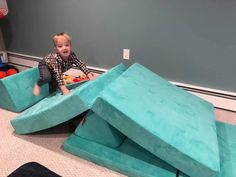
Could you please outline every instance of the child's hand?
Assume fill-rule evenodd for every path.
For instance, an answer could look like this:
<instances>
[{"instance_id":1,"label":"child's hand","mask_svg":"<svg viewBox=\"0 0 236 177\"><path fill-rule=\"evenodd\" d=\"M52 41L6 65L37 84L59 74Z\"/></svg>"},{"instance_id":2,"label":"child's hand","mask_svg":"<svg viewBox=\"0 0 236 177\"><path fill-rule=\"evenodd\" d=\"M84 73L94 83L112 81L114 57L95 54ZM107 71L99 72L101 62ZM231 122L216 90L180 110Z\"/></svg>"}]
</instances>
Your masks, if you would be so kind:
<instances>
[{"instance_id":1,"label":"child's hand","mask_svg":"<svg viewBox=\"0 0 236 177\"><path fill-rule=\"evenodd\" d=\"M36 97L37 96L40 94L40 86L36 84L33 89L33 93Z\"/></svg>"},{"instance_id":2,"label":"child's hand","mask_svg":"<svg viewBox=\"0 0 236 177\"><path fill-rule=\"evenodd\" d=\"M66 95L70 93L70 91L65 87L67 86L63 85L61 87L60 85L60 89L63 95Z\"/></svg>"},{"instance_id":3,"label":"child's hand","mask_svg":"<svg viewBox=\"0 0 236 177\"><path fill-rule=\"evenodd\" d=\"M90 73L86 76L91 80L92 80L96 78L94 74L92 73Z\"/></svg>"},{"instance_id":4,"label":"child's hand","mask_svg":"<svg viewBox=\"0 0 236 177\"><path fill-rule=\"evenodd\" d=\"M65 95L69 94L70 92L67 88L63 90L62 89L62 94Z\"/></svg>"}]
</instances>

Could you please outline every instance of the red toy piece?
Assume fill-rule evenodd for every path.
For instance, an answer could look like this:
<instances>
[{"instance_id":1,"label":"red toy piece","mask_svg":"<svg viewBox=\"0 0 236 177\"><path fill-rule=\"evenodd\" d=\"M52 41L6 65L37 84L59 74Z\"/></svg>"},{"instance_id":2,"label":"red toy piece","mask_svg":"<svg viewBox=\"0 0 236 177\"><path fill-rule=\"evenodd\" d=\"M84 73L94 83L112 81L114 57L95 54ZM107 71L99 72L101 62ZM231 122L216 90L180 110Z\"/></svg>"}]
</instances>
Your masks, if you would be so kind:
<instances>
[{"instance_id":1,"label":"red toy piece","mask_svg":"<svg viewBox=\"0 0 236 177\"><path fill-rule=\"evenodd\" d=\"M0 20L4 18L4 14L0 9Z\"/></svg>"},{"instance_id":2,"label":"red toy piece","mask_svg":"<svg viewBox=\"0 0 236 177\"><path fill-rule=\"evenodd\" d=\"M1 79L7 76L6 72L4 71L0 71L0 79Z\"/></svg>"},{"instance_id":3,"label":"red toy piece","mask_svg":"<svg viewBox=\"0 0 236 177\"><path fill-rule=\"evenodd\" d=\"M12 68L13 69L8 69L7 72L7 76L13 75L17 73L17 70Z\"/></svg>"},{"instance_id":4,"label":"red toy piece","mask_svg":"<svg viewBox=\"0 0 236 177\"><path fill-rule=\"evenodd\" d=\"M82 81L78 78L75 78L74 77L73 82L77 82Z\"/></svg>"}]
</instances>

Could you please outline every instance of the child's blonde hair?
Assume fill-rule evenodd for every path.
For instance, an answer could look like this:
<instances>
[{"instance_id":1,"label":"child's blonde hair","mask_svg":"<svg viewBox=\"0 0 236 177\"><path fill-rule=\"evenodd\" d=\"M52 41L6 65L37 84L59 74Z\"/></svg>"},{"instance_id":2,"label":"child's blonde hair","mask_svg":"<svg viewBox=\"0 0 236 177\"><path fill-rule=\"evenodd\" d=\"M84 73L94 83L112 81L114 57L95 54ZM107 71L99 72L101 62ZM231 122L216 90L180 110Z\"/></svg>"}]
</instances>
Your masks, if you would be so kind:
<instances>
[{"instance_id":1,"label":"child's blonde hair","mask_svg":"<svg viewBox=\"0 0 236 177\"><path fill-rule=\"evenodd\" d=\"M69 42L71 45L71 38L67 33L63 32L56 34L53 38L53 42L55 47L56 46L58 39L58 38L63 37L65 37Z\"/></svg>"}]
</instances>

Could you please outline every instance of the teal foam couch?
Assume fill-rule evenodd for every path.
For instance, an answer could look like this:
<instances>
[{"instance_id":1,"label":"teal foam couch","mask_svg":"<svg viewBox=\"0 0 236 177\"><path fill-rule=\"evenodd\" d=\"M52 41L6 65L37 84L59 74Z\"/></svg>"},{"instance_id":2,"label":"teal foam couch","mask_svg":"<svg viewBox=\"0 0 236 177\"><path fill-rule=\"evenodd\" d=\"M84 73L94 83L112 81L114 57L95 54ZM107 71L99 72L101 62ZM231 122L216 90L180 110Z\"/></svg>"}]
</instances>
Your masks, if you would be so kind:
<instances>
[{"instance_id":1,"label":"teal foam couch","mask_svg":"<svg viewBox=\"0 0 236 177\"><path fill-rule=\"evenodd\" d=\"M136 176L143 177L176 177L177 169L176 169L157 157L134 142L125 135L120 132L108 123L95 113L93 111L89 111L85 117L86 120L83 126L78 126L74 133L64 142L64 150L73 154L78 155L83 158L91 161L100 165L108 167L112 169L123 173L126 175L134 177Z\"/></svg>"},{"instance_id":2,"label":"teal foam couch","mask_svg":"<svg viewBox=\"0 0 236 177\"><path fill-rule=\"evenodd\" d=\"M236 172L234 168L236 161L236 141L235 137L236 133L236 126L230 125L215 121L214 108L212 104L177 87L138 63L136 63L128 68L121 64L113 68L100 76L95 80L87 82L82 85L71 88L71 94L64 96L57 92L53 95L46 94L44 98L35 102L34 104L10 122L18 134L25 134L34 132L54 126L73 118L75 116L89 110L83 125L79 125L75 131L63 144L64 150L75 155L122 173L131 177L173 177L177 176L184 177L232 177L236 176Z\"/></svg>"},{"instance_id":3,"label":"teal foam couch","mask_svg":"<svg viewBox=\"0 0 236 177\"><path fill-rule=\"evenodd\" d=\"M210 177L216 176L220 170L220 164L218 144L215 121L214 108L212 104L192 94L187 92L172 84L146 68L139 64L133 64L112 83L105 88L98 98L92 108L93 111L121 132L126 135L135 142L156 156L160 158L174 167L193 177L197 177L201 176Z\"/></svg>"},{"instance_id":4,"label":"teal foam couch","mask_svg":"<svg viewBox=\"0 0 236 177\"><path fill-rule=\"evenodd\" d=\"M193 177L197 177L201 176L208 177L212 177L217 176L220 170L220 164L218 144L215 121L214 108L212 104L177 87L141 65L136 63L131 66L110 84L106 86L97 98L92 107L93 112L123 135L142 148L153 156L152 158L156 157L168 164L174 169L177 169ZM65 150L83 157L85 152L80 151L87 151L89 160L94 157L94 161L110 167L110 164L106 161L112 158L107 156L104 160L99 159L99 153L103 154L108 154L108 144L104 143L104 138L101 142L97 141L97 135L83 136L79 129L64 144ZM91 152L92 145L91 144L89 149L82 145L83 138L92 144L100 144L99 152L94 152L97 148ZM140 176L132 173L133 169L115 166L122 171L126 171L128 175ZM141 176L162 176L149 171ZM70 143L74 141L81 142L76 145ZM118 147L109 147L113 151ZM91 141L91 136L95 137ZM98 124L95 120L94 124ZM117 155L114 159L118 158Z\"/></svg>"}]
</instances>

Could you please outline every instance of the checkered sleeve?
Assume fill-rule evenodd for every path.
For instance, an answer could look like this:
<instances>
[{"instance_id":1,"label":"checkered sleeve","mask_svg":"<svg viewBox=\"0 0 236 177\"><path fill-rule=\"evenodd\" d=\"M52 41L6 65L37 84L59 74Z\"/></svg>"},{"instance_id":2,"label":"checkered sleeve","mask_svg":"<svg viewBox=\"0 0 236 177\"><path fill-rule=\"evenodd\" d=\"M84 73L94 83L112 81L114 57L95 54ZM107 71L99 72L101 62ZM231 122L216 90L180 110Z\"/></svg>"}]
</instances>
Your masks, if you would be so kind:
<instances>
[{"instance_id":1,"label":"checkered sleeve","mask_svg":"<svg viewBox=\"0 0 236 177\"><path fill-rule=\"evenodd\" d=\"M73 61L73 62L76 66L80 68L80 70L86 74L87 76L90 72L89 69L87 67L82 61L78 59L76 55L73 53L72 53L71 57Z\"/></svg>"},{"instance_id":2,"label":"checkered sleeve","mask_svg":"<svg viewBox=\"0 0 236 177\"><path fill-rule=\"evenodd\" d=\"M59 87L60 86L65 85L65 83L63 79L63 75L61 67L62 66L58 64L56 68L56 73L55 71L56 77L56 79Z\"/></svg>"},{"instance_id":3,"label":"checkered sleeve","mask_svg":"<svg viewBox=\"0 0 236 177\"><path fill-rule=\"evenodd\" d=\"M63 79L62 67L59 62L58 63L57 56L55 55L50 55L50 56L46 58L46 60L51 71L52 69L54 77L55 78L58 84L58 86L65 85L65 83Z\"/></svg>"}]
</instances>

